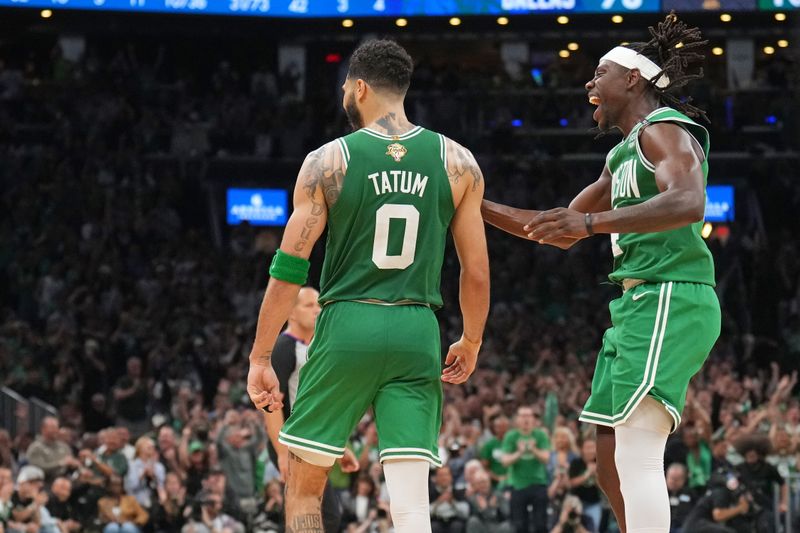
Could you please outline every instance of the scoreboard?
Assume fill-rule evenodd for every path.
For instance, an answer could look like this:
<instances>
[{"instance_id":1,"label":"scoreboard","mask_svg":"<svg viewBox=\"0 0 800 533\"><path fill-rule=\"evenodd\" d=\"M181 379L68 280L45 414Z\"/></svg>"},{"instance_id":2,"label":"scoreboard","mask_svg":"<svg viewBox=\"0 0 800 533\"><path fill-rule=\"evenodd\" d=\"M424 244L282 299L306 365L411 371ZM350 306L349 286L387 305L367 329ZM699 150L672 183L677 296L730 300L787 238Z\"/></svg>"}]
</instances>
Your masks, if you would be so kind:
<instances>
[{"instance_id":1,"label":"scoreboard","mask_svg":"<svg viewBox=\"0 0 800 533\"><path fill-rule=\"evenodd\" d=\"M481 15L556 13L611 13L656 12L660 11L660 0L0 0L0 7L21 7L59 9L69 9L181 13L200 13L220 15L242 15L279 17L418 16Z\"/></svg>"},{"instance_id":2,"label":"scoreboard","mask_svg":"<svg viewBox=\"0 0 800 533\"><path fill-rule=\"evenodd\" d=\"M758 0L758 8L765 10L781 10L800 9L800 0Z\"/></svg>"},{"instance_id":3,"label":"scoreboard","mask_svg":"<svg viewBox=\"0 0 800 533\"><path fill-rule=\"evenodd\" d=\"M662 0L663 11L667 12L673 9L679 12L694 11L741 11L745 10L752 11L756 9L756 0Z\"/></svg>"},{"instance_id":4,"label":"scoreboard","mask_svg":"<svg viewBox=\"0 0 800 533\"><path fill-rule=\"evenodd\" d=\"M489 15L507 15L549 13L567 14L572 13L609 13L620 14L642 12L667 12L671 9L686 11L725 10L786 10L800 8L800 0L0 0L0 7L16 7L141 12L184 13L278 17L324 17L411 16Z\"/></svg>"}]
</instances>

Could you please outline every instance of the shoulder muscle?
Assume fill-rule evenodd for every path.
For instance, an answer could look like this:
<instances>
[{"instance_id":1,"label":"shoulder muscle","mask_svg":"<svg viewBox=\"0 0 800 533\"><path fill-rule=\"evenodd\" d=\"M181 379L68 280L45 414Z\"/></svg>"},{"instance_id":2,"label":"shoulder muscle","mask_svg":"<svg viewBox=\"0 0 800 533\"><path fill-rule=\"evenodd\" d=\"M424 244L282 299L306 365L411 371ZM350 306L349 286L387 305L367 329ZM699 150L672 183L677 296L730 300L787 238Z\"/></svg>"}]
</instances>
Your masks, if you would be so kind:
<instances>
[{"instance_id":1,"label":"shoulder muscle","mask_svg":"<svg viewBox=\"0 0 800 533\"><path fill-rule=\"evenodd\" d=\"M466 193L475 193L480 192L481 196L484 188L484 179L480 168L473 154L468 149L449 138L445 138L446 146L447 162L446 169L448 177L450 181L454 196L454 204L458 206Z\"/></svg>"},{"instance_id":2,"label":"shoulder muscle","mask_svg":"<svg viewBox=\"0 0 800 533\"><path fill-rule=\"evenodd\" d=\"M655 165L674 156L699 158L693 138L686 130L677 124L666 122L659 122L650 125L643 129L639 138L642 150L646 158Z\"/></svg>"},{"instance_id":3,"label":"shoulder muscle","mask_svg":"<svg viewBox=\"0 0 800 533\"><path fill-rule=\"evenodd\" d=\"M303 187L309 196L315 194L318 187L323 195L326 203L330 208L337 202L344 180L346 164L337 140L334 140L313 151L307 155L300 172L299 180L303 180Z\"/></svg>"}]
</instances>

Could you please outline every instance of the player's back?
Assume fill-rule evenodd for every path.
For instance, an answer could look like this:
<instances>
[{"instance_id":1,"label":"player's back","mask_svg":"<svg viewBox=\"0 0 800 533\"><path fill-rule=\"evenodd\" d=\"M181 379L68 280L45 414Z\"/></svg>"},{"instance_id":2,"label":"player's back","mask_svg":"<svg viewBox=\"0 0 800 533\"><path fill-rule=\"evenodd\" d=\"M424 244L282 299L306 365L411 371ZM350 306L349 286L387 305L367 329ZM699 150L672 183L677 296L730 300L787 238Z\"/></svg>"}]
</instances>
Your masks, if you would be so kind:
<instances>
[{"instance_id":1,"label":"player's back","mask_svg":"<svg viewBox=\"0 0 800 533\"><path fill-rule=\"evenodd\" d=\"M320 302L355 300L369 300L390 303L416 302L439 308L442 303L439 287L447 231L454 213L453 197L446 169L446 145L444 136L420 127L416 127L401 136L390 136L365 128L336 141L346 165L345 174L338 199L329 209L326 254L322 272Z\"/></svg>"}]
</instances>

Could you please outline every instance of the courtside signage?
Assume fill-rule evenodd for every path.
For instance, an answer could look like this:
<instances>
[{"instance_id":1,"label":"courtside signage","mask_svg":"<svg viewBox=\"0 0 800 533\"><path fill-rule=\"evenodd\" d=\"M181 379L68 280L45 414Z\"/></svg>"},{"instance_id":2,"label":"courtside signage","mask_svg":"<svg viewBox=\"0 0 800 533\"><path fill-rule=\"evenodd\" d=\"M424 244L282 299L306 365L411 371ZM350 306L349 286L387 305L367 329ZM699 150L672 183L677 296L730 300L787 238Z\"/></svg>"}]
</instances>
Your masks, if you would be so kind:
<instances>
[{"instance_id":1,"label":"courtside signage","mask_svg":"<svg viewBox=\"0 0 800 533\"><path fill-rule=\"evenodd\" d=\"M288 200L287 191L282 189L250 189L228 188L227 193L227 221L229 225L237 225L244 222L258 226L283 226L287 223Z\"/></svg>"},{"instance_id":2,"label":"courtside signage","mask_svg":"<svg viewBox=\"0 0 800 533\"><path fill-rule=\"evenodd\" d=\"M735 213L734 204L734 187L730 185L709 185L707 189L705 215L705 220L709 222L733 222Z\"/></svg>"}]
</instances>

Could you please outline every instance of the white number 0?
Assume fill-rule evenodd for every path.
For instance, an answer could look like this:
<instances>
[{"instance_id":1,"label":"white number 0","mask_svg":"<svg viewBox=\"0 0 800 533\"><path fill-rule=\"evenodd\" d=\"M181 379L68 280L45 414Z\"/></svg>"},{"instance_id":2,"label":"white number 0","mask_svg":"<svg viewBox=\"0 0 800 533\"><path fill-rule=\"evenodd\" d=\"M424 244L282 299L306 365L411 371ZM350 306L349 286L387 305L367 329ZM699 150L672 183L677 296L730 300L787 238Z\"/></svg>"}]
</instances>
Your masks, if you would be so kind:
<instances>
[{"instance_id":1,"label":"white number 0","mask_svg":"<svg viewBox=\"0 0 800 533\"><path fill-rule=\"evenodd\" d=\"M380 269L405 269L414 262L419 223L419 212L413 205L391 204L385 204L377 210L376 217L375 234L372 257L373 263ZM388 246L390 223L391 219L402 219L406 221L401 252L400 255L388 255Z\"/></svg>"},{"instance_id":2,"label":"white number 0","mask_svg":"<svg viewBox=\"0 0 800 533\"><path fill-rule=\"evenodd\" d=\"M612 256L615 258L623 254L623 250L621 248L618 243L619 239L619 233L613 233L610 235L611 237Z\"/></svg>"}]
</instances>

